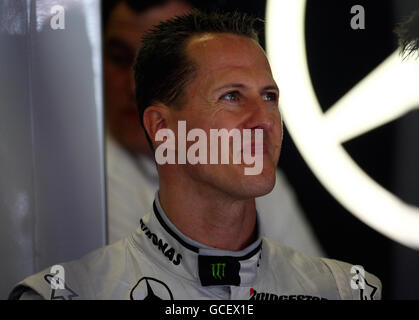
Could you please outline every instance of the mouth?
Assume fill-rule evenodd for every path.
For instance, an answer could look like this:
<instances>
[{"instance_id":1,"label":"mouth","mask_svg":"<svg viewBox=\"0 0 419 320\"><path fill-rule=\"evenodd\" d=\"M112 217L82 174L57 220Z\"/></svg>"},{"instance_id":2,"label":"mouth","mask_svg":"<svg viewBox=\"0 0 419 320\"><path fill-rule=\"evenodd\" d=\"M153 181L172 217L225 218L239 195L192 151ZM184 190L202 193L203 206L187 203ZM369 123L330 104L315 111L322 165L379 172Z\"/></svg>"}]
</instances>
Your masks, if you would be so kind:
<instances>
[{"instance_id":1,"label":"mouth","mask_svg":"<svg viewBox=\"0 0 419 320\"><path fill-rule=\"evenodd\" d=\"M252 154L256 155L257 154L267 154L268 152L268 147L266 143L257 144L252 142L251 149Z\"/></svg>"}]
</instances>

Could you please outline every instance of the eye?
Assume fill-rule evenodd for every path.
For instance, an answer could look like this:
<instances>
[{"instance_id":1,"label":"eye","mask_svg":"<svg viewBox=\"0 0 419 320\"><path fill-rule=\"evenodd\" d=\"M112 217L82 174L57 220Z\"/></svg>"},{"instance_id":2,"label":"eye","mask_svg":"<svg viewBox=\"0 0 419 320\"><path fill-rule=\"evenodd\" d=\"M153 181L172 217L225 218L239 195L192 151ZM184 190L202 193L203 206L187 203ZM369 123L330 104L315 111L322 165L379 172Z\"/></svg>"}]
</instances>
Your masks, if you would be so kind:
<instances>
[{"instance_id":1,"label":"eye","mask_svg":"<svg viewBox=\"0 0 419 320\"><path fill-rule=\"evenodd\" d=\"M220 99L232 102L238 101L239 99L239 92L237 91L231 91L233 92L229 92L223 95L222 95Z\"/></svg>"},{"instance_id":2,"label":"eye","mask_svg":"<svg viewBox=\"0 0 419 320\"><path fill-rule=\"evenodd\" d=\"M267 92L262 95L262 98L267 101L277 101L277 94L274 92Z\"/></svg>"}]
</instances>

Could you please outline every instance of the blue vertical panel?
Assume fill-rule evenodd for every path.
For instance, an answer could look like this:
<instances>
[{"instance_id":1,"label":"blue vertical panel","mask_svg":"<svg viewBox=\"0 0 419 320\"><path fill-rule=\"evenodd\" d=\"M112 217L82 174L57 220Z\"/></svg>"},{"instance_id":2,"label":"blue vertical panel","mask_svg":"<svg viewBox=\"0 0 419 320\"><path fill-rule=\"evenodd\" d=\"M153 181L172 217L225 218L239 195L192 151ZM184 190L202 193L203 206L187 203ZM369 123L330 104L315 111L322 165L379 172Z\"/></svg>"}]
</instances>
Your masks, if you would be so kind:
<instances>
[{"instance_id":1,"label":"blue vertical panel","mask_svg":"<svg viewBox=\"0 0 419 320\"><path fill-rule=\"evenodd\" d=\"M14 283L34 270L33 251L34 229L34 200L33 179L32 136L28 58L28 10L26 0L1 0L0 5L0 252L1 256L0 265L0 299L4 299Z\"/></svg>"},{"instance_id":2,"label":"blue vertical panel","mask_svg":"<svg viewBox=\"0 0 419 320\"><path fill-rule=\"evenodd\" d=\"M35 268L40 269L58 262L77 258L90 251L105 244L105 235L103 126L100 89L102 80L100 64L101 47L100 43L99 2L86 0L60 1L38 0L32 2L32 10L36 13L31 25L31 71L35 175L36 226L35 243ZM58 4L61 8L61 18L65 19L57 24L57 11L52 8Z\"/></svg>"},{"instance_id":3,"label":"blue vertical panel","mask_svg":"<svg viewBox=\"0 0 419 320\"><path fill-rule=\"evenodd\" d=\"M50 265L77 258L106 243L102 97L101 48L100 34L99 0L0 0L1 22L7 20L22 20L23 35L3 26L0 55L1 80L0 111L0 205L1 217L0 232L1 254L5 259L0 262L0 295L7 291L6 279L18 280Z\"/></svg>"}]
</instances>

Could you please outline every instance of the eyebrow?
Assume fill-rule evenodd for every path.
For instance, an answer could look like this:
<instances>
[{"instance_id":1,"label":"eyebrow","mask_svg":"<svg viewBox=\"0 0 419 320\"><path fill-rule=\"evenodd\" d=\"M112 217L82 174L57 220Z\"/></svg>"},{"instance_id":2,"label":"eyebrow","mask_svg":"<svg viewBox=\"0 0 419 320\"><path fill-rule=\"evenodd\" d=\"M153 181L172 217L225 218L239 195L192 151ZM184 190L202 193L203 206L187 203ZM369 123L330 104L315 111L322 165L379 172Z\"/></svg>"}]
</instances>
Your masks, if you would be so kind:
<instances>
[{"instance_id":1,"label":"eyebrow","mask_svg":"<svg viewBox=\"0 0 419 320\"><path fill-rule=\"evenodd\" d=\"M220 91L224 89L233 88L246 89L247 87L247 86L241 83L228 83L230 84L223 85L213 90L214 93ZM262 88L262 91L271 90L275 90L279 92L279 88L275 85L267 85Z\"/></svg>"}]
</instances>

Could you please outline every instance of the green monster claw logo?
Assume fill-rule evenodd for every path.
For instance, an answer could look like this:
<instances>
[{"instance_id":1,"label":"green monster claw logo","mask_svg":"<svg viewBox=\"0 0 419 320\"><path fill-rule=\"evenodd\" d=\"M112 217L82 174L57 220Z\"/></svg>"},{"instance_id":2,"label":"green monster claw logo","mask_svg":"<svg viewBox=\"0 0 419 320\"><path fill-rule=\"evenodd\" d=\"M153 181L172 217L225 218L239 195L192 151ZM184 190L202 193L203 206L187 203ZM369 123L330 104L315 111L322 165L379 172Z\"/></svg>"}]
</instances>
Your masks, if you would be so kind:
<instances>
[{"instance_id":1,"label":"green monster claw logo","mask_svg":"<svg viewBox=\"0 0 419 320\"><path fill-rule=\"evenodd\" d=\"M213 278L221 280L223 279L225 275L224 270L225 272L226 263L217 263L215 264L211 264L212 268L212 274Z\"/></svg>"}]
</instances>

